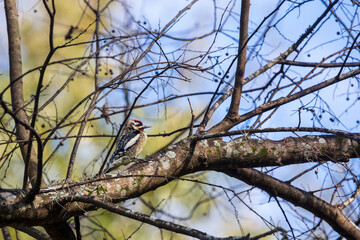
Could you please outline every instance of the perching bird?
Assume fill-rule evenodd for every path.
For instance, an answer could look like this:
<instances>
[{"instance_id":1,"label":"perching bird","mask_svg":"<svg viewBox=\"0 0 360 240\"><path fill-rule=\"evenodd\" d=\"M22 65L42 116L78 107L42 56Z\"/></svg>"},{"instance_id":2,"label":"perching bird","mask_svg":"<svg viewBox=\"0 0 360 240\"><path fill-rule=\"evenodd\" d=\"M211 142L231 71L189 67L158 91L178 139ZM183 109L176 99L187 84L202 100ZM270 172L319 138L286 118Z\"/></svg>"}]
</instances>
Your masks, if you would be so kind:
<instances>
[{"instance_id":1,"label":"perching bird","mask_svg":"<svg viewBox=\"0 0 360 240\"><path fill-rule=\"evenodd\" d=\"M144 131L145 128L149 128L149 126L144 126L142 122L138 120L130 120L127 124L124 130L122 135L117 139L116 144L116 148L106 166L103 172L105 174L116 169L122 165L126 165L131 162L134 161L145 145L147 139L147 135Z\"/></svg>"}]
</instances>

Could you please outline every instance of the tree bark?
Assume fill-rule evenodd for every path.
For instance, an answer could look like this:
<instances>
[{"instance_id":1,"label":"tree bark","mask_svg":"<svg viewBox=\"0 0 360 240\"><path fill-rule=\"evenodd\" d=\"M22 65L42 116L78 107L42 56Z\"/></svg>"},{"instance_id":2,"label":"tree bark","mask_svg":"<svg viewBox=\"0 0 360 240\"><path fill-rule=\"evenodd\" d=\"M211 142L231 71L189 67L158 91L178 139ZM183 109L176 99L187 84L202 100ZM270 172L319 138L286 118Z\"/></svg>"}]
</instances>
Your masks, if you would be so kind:
<instances>
[{"instance_id":1,"label":"tree bark","mask_svg":"<svg viewBox=\"0 0 360 240\"><path fill-rule=\"evenodd\" d=\"M350 219L343 215L340 209L331 205L311 194L288 184L273 178L254 169L240 169L227 170L223 172L242 181L259 188L267 192L270 196L275 197L279 196L285 200L290 202L296 206L299 206L310 211L316 216L326 221L334 230L347 239L360 239L360 230Z\"/></svg>"},{"instance_id":2,"label":"tree bark","mask_svg":"<svg viewBox=\"0 0 360 240\"><path fill-rule=\"evenodd\" d=\"M113 174L101 179L92 178L85 181L64 186L54 186L48 189L43 189L33 202L33 208L16 204L16 191L3 191L0 195L4 200L0 202L0 226L11 225L21 225L28 224L32 225L57 224L64 221L73 216L80 215L87 211L93 210L100 207L89 203L74 202L74 196L94 196L115 203L144 194L186 174L204 170L213 170L227 173L234 176L233 169L272 166L283 166L293 164L330 161L335 162L347 161L351 157L357 157L360 153L360 146L358 142L340 136L321 135L317 136L289 137L279 141L240 138L228 143L218 139L208 139L198 140L192 156L188 162L191 140L187 139L176 144L169 146L166 150L147 157L148 161L136 164L122 171L121 175ZM336 210L334 206L330 205L331 213L336 213L338 218L334 220L327 215L325 219L331 225L331 221L339 221L346 218L340 210ZM313 214L318 215L316 204L310 201L305 201L301 207L310 210ZM340 233L358 231L357 227L347 229L353 222L349 222L339 229L334 229ZM272 185L271 193L275 192L282 198L291 201L281 194L281 189L276 189L285 185ZM294 191L299 190L290 185L285 186Z\"/></svg>"},{"instance_id":3,"label":"tree bark","mask_svg":"<svg viewBox=\"0 0 360 240\"><path fill-rule=\"evenodd\" d=\"M29 118L26 113L24 107L22 72L21 44L21 40L18 21L18 14L16 5L16 1L12 0L5 0L5 8L7 28L8 35L9 63L10 80L11 88L10 86L12 109L17 117L27 124L29 124ZM25 162L26 167L27 165L29 179L32 185L35 185L36 181L37 167L37 155L34 149L32 147L30 155L29 162ZM16 123L16 132L18 140L29 140L29 131L24 126L17 122ZM21 153L24 161L26 161L28 154L28 146L27 142L25 142L20 144ZM42 182L42 186L46 186L44 182Z\"/></svg>"},{"instance_id":4,"label":"tree bark","mask_svg":"<svg viewBox=\"0 0 360 240\"><path fill-rule=\"evenodd\" d=\"M76 238L72 230L69 225L66 221L62 221L62 222L53 223L48 225L43 225L43 227L46 231L52 240L65 240L63 239L71 240L75 240Z\"/></svg>"},{"instance_id":5,"label":"tree bark","mask_svg":"<svg viewBox=\"0 0 360 240\"><path fill-rule=\"evenodd\" d=\"M225 118L229 118L230 120L237 117L238 115L240 102L242 94L242 89L244 84L245 68L246 64L248 33L249 14L250 8L250 0L242 0L241 9L240 28L238 52L238 60L235 77L235 83L230 106L228 113Z\"/></svg>"},{"instance_id":6,"label":"tree bark","mask_svg":"<svg viewBox=\"0 0 360 240\"><path fill-rule=\"evenodd\" d=\"M18 12L15 0L4 0L5 8L7 28L8 35L10 75L10 86L12 109L17 118L22 120L24 123L29 124L29 118L26 113L24 107L22 72L21 44L21 40L18 21ZM34 187L37 181L37 169L38 161L36 152L33 148L29 149L27 142L29 140L30 132L23 125L16 121L16 132L18 140L27 140L19 145L20 147L23 159L25 163L25 167L24 188L26 185L27 179L27 175L31 183ZM54 225L47 225L44 227L52 239L75 239L75 236L66 222L61 222ZM46 186L45 182L41 178L41 186L44 187Z\"/></svg>"}]
</instances>

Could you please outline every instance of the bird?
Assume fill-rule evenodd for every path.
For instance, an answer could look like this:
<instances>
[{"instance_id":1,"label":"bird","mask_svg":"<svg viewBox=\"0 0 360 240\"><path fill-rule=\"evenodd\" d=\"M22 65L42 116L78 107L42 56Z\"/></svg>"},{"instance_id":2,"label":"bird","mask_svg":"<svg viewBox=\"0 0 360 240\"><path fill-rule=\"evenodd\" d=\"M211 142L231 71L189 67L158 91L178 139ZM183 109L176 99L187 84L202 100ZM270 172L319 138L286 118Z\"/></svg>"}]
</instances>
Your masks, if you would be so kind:
<instances>
[{"instance_id":1,"label":"bird","mask_svg":"<svg viewBox=\"0 0 360 240\"><path fill-rule=\"evenodd\" d=\"M110 172L120 167L121 166L129 164L131 162L133 162L138 159L136 158L142 150L146 143L147 139L147 135L144 131L145 128L149 128L151 126L144 126L140 120L129 120L123 132L116 141L116 147L114 151L103 172L105 174Z\"/></svg>"}]
</instances>

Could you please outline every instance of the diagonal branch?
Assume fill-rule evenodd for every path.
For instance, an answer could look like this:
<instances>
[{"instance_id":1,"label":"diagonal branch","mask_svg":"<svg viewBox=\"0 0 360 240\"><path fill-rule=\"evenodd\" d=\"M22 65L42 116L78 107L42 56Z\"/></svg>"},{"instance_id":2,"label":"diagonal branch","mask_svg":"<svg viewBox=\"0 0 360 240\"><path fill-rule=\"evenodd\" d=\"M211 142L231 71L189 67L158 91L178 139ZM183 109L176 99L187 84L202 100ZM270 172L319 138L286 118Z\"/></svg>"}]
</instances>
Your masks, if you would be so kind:
<instances>
[{"instance_id":1,"label":"diagonal branch","mask_svg":"<svg viewBox=\"0 0 360 240\"><path fill-rule=\"evenodd\" d=\"M220 81L214 95L213 96L209 102L208 108L206 109L203 120L202 121L199 128L198 127L198 132L200 132L204 131L205 127L213 114L216 110L228 97L232 95L234 88L232 88L223 93L223 95L213 104L212 104L215 97L219 90L220 86L224 81L224 79L229 72L235 62L239 56L239 53L233 60L230 64L223 77ZM275 14L278 11L285 1L282 1L282 2L278 4L276 8L261 21L261 22L246 41L247 41L246 44L259 30L267 20L269 18ZM248 82L247 78L244 82Z\"/></svg>"},{"instance_id":2,"label":"diagonal branch","mask_svg":"<svg viewBox=\"0 0 360 240\"><path fill-rule=\"evenodd\" d=\"M311 194L279 180L253 169L241 168L233 170L231 169L224 171L224 173L241 180L248 184L259 188L267 192L271 196L278 196L290 202L296 206L299 206L311 212L316 216L323 219L337 231L340 235L349 239L360 239L360 230L348 217L344 216L340 209L331 205L317 197Z\"/></svg>"},{"instance_id":3,"label":"diagonal branch","mask_svg":"<svg viewBox=\"0 0 360 240\"><path fill-rule=\"evenodd\" d=\"M47 235L39 230L35 228L23 226L15 226L17 227L13 227L16 229L27 234L32 237L39 240L51 240L51 238Z\"/></svg>"},{"instance_id":4,"label":"diagonal branch","mask_svg":"<svg viewBox=\"0 0 360 240\"><path fill-rule=\"evenodd\" d=\"M250 75L244 80L244 84L245 84L251 81L261 74L265 72L272 67L287 58L292 52L296 51L299 46L314 30L327 15L331 10L338 2L340 0L336 0L330 4L329 5L326 9L306 31L299 37L297 41L293 44L284 52L278 57L268 63ZM239 121L233 121L233 119L224 118L220 123L219 123L210 129L209 129L208 133L213 133L227 131L237 124L241 122Z\"/></svg>"},{"instance_id":5,"label":"diagonal branch","mask_svg":"<svg viewBox=\"0 0 360 240\"><path fill-rule=\"evenodd\" d=\"M253 73L249 76L247 78L246 82L248 82L252 80L262 73L263 73L275 65L284 60L293 52L296 51L299 46L315 29L320 23L327 15L339 1L340 0L336 0L329 4L329 5L325 10L316 20L299 38L296 42L292 45L282 54L278 57L272 61L271 61Z\"/></svg>"},{"instance_id":6,"label":"diagonal branch","mask_svg":"<svg viewBox=\"0 0 360 240\"><path fill-rule=\"evenodd\" d=\"M99 25L100 21L99 4L100 4L98 1L97 6L97 10L93 10L94 14L96 15L95 36L95 47L96 45L95 54L95 69L94 82L95 92L99 87L99 68L100 64L99 59L100 52L99 35ZM94 96L91 100L90 106L89 106L88 110L84 113L83 120L80 125L79 131L78 132L78 136L82 135L84 131L89 118L93 110L96 106L97 100L100 94L100 90L94 94ZM71 180L71 176L73 172L73 168L77 153L82 138L78 137L80 138L76 138L72 152L69 161L66 177L66 181L68 182ZM92 9L91 5L87 2L85 3Z\"/></svg>"},{"instance_id":7,"label":"diagonal branch","mask_svg":"<svg viewBox=\"0 0 360 240\"><path fill-rule=\"evenodd\" d=\"M351 157L359 157L359 143L340 136L319 135L319 136L288 137L280 141L249 139L237 139L231 142L225 142L218 139L204 139L197 142L193 155L188 164L184 168L183 163L187 158L191 141L187 139L170 146L165 150L147 157L145 161L134 165L119 174L115 173L107 178L93 178L76 183L56 186L43 190L35 198L33 203L36 208L31 208L17 203L14 197L19 192L8 190L0 191L0 228L5 224L12 225L40 225L60 222L84 212L93 210L97 207L91 204L69 203L74 196L91 196L108 199L115 203L140 196L186 174L207 170L222 171L231 171L237 168L246 168L276 166L282 166L299 163L320 162L330 161L335 162L346 162Z\"/></svg>"},{"instance_id":8,"label":"diagonal branch","mask_svg":"<svg viewBox=\"0 0 360 240\"><path fill-rule=\"evenodd\" d=\"M343 74L342 75L331 78L325 81L307 88L301 91L286 97L282 97L273 101L269 102L266 103L247 113L240 116L235 122L238 123L242 122L252 117L264 112L275 108L300 98L307 95L315 92L332 85L341 81L355 76L359 74L360 74L360 68L357 69Z\"/></svg>"},{"instance_id":9,"label":"diagonal branch","mask_svg":"<svg viewBox=\"0 0 360 240\"><path fill-rule=\"evenodd\" d=\"M73 198L72 197L72 201L84 202L85 203L90 203L114 213L140 221L143 223L147 223L151 225L159 228L186 235L187 236L194 237L200 239L219 240L223 239L234 240L242 240L240 239L246 240L250 238L246 237L236 237L218 238L210 235L204 232L188 227L183 226L170 222L159 219L143 214L139 212L135 212L129 209L127 209L115 204L97 197L81 196L77 196Z\"/></svg>"}]
</instances>

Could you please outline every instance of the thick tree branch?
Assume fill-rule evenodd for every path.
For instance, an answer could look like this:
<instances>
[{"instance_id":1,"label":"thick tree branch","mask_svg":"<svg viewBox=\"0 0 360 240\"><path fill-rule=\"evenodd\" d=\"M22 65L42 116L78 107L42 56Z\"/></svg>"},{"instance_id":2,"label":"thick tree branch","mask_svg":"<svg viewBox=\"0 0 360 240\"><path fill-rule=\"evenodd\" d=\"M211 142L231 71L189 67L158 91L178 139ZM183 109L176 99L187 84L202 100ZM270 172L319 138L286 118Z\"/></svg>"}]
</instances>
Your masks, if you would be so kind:
<instances>
[{"instance_id":1,"label":"thick tree branch","mask_svg":"<svg viewBox=\"0 0 360 240\"><path fill-rule=\"evenodd\" d=\"M46 231L52 240L65 240L63 239L71 240L75 240L76 238L72 230L69 225L66 221L59 221L61 222L56 222L49 224L45 224L41 226L46 230Z\"/></svg>"},{"instance_id":2,"label":"thick tree branch","mask_svg":"<svg viewBox=\"0 0 360 240\"><path fill-rule=\"evenodd\" d=\"M19 225L23 224L40 225L63 221L73 216L82 214L86 211L98 208L92 204L70 203L69 199L75 196L95 196L116 203L131 198L141 196L142 194L166 184L171 180L186 174L208 169L208 170L225 171L230 169L275 166L281 166L298 163L331 161L335 162L348 161L349 157L357 157L360 153L359 143L340 136L327 136L305 136L300 138L290 137L280 141L248 139L237 139L231 142L210 139L198 140L192 157L187 165L183 165L189 153L190 143L189 139L170 146L166 150L147 157L147 161L129 167L118 176L115 172L113 177L105 179L90 179L82 182L42 190L41 194L37 195L33 203L33 209L16 202L18 191L3 190L0 194L1 199L0 210L0 224Z\"/></svg>"},{"instance_id":3,"label":"thick tree branch","mask_svg":"<svg viewBox=\"0 0 360 240\"><path fill-rule=\"evenodd\" d=\"M248 183L249 185L257 187L267 192L271 196L278 196L290 202L295 205L306 209L321 219L325 220L336 231L342 236L348 239L360 239L360 229L347 217L342 214L341 210L336 207L331 205L310 193L304 191L272 177L253 169L240 168L235 170L229 169L224 171L224 173Z\"/></svg>"}]
</instances>

